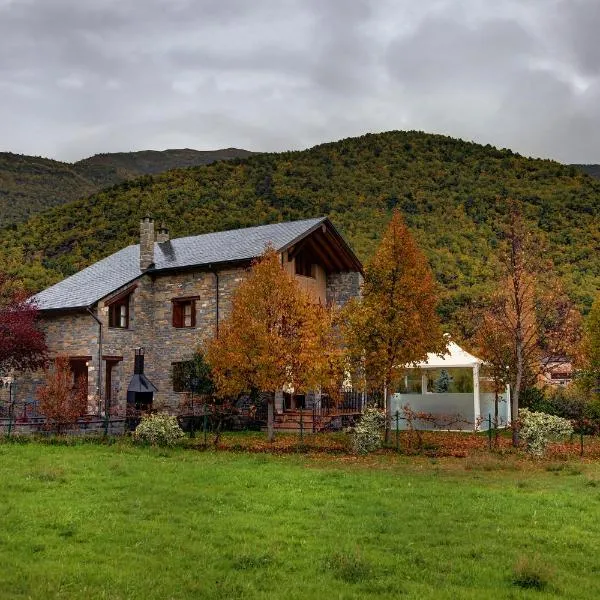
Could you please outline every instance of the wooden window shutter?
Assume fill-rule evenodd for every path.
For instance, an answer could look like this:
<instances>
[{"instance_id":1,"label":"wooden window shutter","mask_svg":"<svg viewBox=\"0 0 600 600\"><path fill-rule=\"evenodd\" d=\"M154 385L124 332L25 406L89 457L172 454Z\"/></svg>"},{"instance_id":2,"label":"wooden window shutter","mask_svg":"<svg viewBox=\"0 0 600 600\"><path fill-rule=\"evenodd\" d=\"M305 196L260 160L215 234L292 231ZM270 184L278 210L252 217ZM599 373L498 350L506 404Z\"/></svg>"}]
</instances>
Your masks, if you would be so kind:
<instances>
[{"instance_id":1,"label":"wooden window shutter","mask_svg":"<svg viewBox=\"0 0 600 600\"><path fill-rule=\"evenodd\" d=\"M191 300L190 302L191 306L191 327L195 327L196 325L196 304L195 300Z\"/></svg>"},{"instance_id":2,"label":"wooden window shutter","mask_svg":"<svg viewBox=\"0 0 600 600\"><path fill-rule=\"evenodd\" d=\"M173 302L173 327L183 327L183 309L182 304L178 302Z\"/></svg>"}]
</instances>

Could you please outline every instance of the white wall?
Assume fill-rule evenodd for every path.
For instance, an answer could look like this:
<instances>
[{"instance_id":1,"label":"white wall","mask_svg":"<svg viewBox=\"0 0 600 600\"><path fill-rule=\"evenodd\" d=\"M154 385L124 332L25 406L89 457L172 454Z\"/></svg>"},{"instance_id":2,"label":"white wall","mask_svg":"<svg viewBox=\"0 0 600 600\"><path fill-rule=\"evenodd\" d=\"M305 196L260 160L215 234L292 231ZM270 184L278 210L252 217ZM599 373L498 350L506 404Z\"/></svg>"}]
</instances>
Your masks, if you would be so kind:
<instances>
[{"instance_id":1,"label":"white wall","mask_svg":"<svg viewBox=\"0 0 600 600\"><path fill-rule=\"evenodd\" d=\"M415 421L415 427L428 430L443 429L472 431L475 427L474 402L473 393L427 393L425 394L394 394L391 399L394 418L392 425L395 429L395 414L397 410L402 418L403 414L403 408L408 405L412 411L430 414L435 418L434 422L427 420L421 420ZM494 418L494 393L480 393L481 419L478 428L485 431L488 427L488 413ZM499 425L505 427L508 415L508 404L501 395L502 400L499 404ZM399 423L400 429L407 429L406 421L401 418Z\"/></svg>"}]
</instances>

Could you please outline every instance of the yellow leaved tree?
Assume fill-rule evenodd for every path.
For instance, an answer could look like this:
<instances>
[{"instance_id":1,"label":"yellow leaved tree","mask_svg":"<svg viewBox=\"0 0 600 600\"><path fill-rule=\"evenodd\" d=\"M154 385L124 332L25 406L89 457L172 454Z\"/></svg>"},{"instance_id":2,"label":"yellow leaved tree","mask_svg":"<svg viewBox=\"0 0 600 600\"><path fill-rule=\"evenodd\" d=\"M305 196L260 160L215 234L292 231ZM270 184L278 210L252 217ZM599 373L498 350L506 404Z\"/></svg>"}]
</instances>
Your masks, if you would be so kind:
<instances>
[{"instance_id":1,"label":"yellow leaved tree","mask_svg":"<svg viewBox=\"0 0 600 600\"><path fill-rule=\"evenodd\" d=\"M248 277L242 282L232 298L231 312L220 326L219 335L208 343L206 357L212 371L218 394L225 396L235 396L246 391L256 398L259 392L268 392L268 437L271 442L274 436L274 393L285 388L301 393L329 386L336 387L334 380L339 372L338 364L340 355L336 333L332 326L333 316L330 309L314 303L300 287L293 276L284 271L278 253L269 246L260 259L253 265Z\"/></svg>"}]
</instances>

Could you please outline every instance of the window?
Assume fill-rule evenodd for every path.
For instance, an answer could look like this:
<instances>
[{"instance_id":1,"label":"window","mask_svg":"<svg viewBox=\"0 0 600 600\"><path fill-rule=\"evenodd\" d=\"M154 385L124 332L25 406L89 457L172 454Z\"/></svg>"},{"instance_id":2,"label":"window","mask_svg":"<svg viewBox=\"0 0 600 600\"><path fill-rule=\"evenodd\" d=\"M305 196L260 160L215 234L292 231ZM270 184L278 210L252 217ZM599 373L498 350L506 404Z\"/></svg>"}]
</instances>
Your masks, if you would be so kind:
<instances>
[{"instance_id":1,"label":"window","mask_svg":"<svg viewBox=\"0 0 600 600\"><path fill-rule=\"evenodd\" d=\"M315 276L315 266L312 262L310 257L304 252L300 252L295 259L295 273L302 276L314 278Z\"/></svg>"},{"instance_id":2,"label":"window","mask_svg":"<svg viewBox=\"0 0 600 600\"><path fill-rule=\"evenodd\" d=\"M126 298L114 303L109 306L109 327L114 328L120 328L127 329L129 325L129 297Z\"/></svg>"},{"instance_id":3,"label":"window","mask_svg":"<svg viewBox=\"0 0 600 600\"><path fill-rule=\"evenodd\" d=\"M130 316L130 299L134 288L130 288L108 302L109 319L109 327L125 329L129 328Z\"/></svg>"},{"instance_id":4,"label":"window","mask_svg":"<svg viewBox=\"0 0 600 600\"><path fill-rule=\"evenodd\" d=\"M172 363L172 372L173 392L184 392L189 391L191 375L193 371L193 361L184 361L182 362L176 362Z\"/></svg>"},{"instance_id":5,"label":"window","mask_svg":"<svg viewBox=\"0 0 600 600\"><path fill-rule=\"evenodd\" d=\"M287 392L284 392L283 397L283 402L284 410L302 410L306 409L306 396L303 394L291 394Z\"/></svg>"},{"instance_id":6,"label":"window","mask_svg":"<svg viewBox=\"0 0 600 600\"><path fill-rule=\"evenodd\" d=\"M130 299L137 285L133 285L112 298L107 302L109 318L109 328L115 328L128 329L130 324Z\"/></svg>"},{"instance_id":7,"label":"window","mask_svg":"<svg viewBox=\"0 0 600 600\"><path fill-rule=\"evenodd\" d=\"M189 298L182 298L180 299L173 299L173 326L177 328L192 328L196 326L196 318L195 299Z\"/></svg>"}]
</instances>

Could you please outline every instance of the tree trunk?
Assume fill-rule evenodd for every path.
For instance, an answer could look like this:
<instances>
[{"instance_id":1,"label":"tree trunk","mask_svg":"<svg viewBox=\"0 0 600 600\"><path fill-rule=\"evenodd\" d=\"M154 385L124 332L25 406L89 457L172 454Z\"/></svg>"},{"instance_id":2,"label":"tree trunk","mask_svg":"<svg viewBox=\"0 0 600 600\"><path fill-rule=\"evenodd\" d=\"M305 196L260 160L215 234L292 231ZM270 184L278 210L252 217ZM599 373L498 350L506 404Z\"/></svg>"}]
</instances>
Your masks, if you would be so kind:
<instances>
[{"instance_id":1,"label":"tree trunk","mask_svg":"<svg viewBox=\"0 0 600 600\"><path fill-rule=\"evenodd\" d=\"M272 395L268 400L268 412L267 433L269 442L274 442L274 398Z\"/></svg>"},{"instance_id":2,"label":"tree trunk","mask_svg":"<svg viewBox=\"0 0 600 600\"><path fill-rule=\"evenodd\" d=\"M391 440L391 424L392 420L391 401L389 397L388 389L388 385L385 383L383 392L384 392L385 421L385 443L389 444Z\"/></svg>"},{"instance_id":3,"label":"tree trunk","mask_svg":"<svg viewBox=\"0 0 600 600\"><path fill-rule=\"evenodd\" d=\"M516 382L511 398L511 407L512 429L512 444L515 448L519 446L519 423L518 419L519 407L520 386L522 378L520 370L518 367Z\"/></svg>"}]
</instances>

